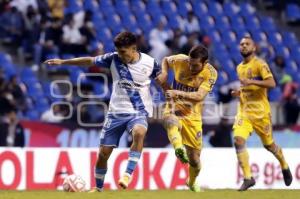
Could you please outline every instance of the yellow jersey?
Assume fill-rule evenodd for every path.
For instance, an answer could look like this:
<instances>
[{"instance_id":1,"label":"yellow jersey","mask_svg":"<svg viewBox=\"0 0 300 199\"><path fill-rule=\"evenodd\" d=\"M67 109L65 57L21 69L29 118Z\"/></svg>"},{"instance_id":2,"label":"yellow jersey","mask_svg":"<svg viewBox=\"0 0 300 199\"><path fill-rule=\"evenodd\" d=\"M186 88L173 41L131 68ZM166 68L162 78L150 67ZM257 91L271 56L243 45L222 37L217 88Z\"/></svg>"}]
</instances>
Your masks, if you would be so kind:
<instances>
[{"instance_id":1,"label":"yellow jersey","mask_svg":"<svg viewBox=\"0 0 300 199\"><path fill-rule=\"evenodd\" d=\"M267 88L260 87L255 85L251 85L247 86L241 86L240 102L238 108L238 115L242 117L246 117L250 119L257 119L262 118L270 114L270 107L267 95ZM240 63L237 67L237 72L239 79L246 79L244 78L250 79L263 80L268 78L273 77L271 72L267 63L261 59L257 57L253 57L248 63Z\"/></svg>"},{"instance_id":2,"label":"yellow jersey","mask_svg":"<svg viewBox=\"0 0 300 199\"><path fill-rule=\"evenodd\" d=\"M175 90L179 90L187 92L196 92L200 87L210 93L216 81L217 77L217 72L213 66L208 63L204 65L203 70L196 74L191 74L189 66L189 57L183 54L179 54L168 57L169 67L173 70L175 78L174 79L171 88ZM201 120L201 116L202 112L203 102L196 102L192 100L182 99L176 99L174 104L172 104L173 109L178 116L185 116L189 119L194 120ZM170 105L170 103L166 105Z\"/></svg>"}]
</instances>

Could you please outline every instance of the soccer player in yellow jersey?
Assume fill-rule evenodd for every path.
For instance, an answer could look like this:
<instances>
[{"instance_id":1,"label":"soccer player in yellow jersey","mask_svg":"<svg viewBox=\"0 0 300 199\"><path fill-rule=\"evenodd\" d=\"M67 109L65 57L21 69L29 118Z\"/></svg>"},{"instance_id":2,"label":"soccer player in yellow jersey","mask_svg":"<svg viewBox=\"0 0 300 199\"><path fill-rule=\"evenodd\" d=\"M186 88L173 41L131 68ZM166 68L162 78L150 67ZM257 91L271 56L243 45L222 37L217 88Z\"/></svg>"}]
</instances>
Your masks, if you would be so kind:
<instances>
[{"instance_id":1,"label":"soccer player in yellow jersey","mask_svg":"<svg viewBox=\"0 0 300 199\"><path fill-rule=\"evenodd\" d=\"M271 111L267 95L267 89L272 88L276 86L273 76L266 62L255 56L255 52L256 50L254 42L249 36L245 36L240 42L240 52L243 57L243 61L237 66L237 73L241 83L241 87L240 90L233 91L232 94L240 99L238 110L233 127L234 133L234 139L237 156L239 163L244 175L244 181L238 191L245 191L250 187L255 185L255 181L252 176L249 161L249 156L245 146L246 141L253 130L255 131L260 138L265 148L272 153L279 161L281 166L285 184L288 186L292 183L292 176L287 163L285 160L282 150L274 141L272 135Z\"/></svg>"},{"instance_id":2,"label":"soccer player in yellow jersey","mask_svg":"<svg viewBox=\"0 0 300 199\"><path fill-rule=\"evenodd\" d=\"M167 103L164 112L164 122L168 135L168 137L175 150L175 154L180 161L184 163L189 163L189 178L187 181L187 185L192 191L199 192L200 188L195 181L200 171L201 166L200 161L200 154L202 146L202 121L201 117L204 98L212 89L217 77L217 72L213 66L208 63L208 51L203 45L197 45L191 49L188 56L181 54L165 57L162 63L162 73L167 73L168 69L172 69L175 75L175 79L170 89L166 90Z\"/></svg>"}]
</instances>

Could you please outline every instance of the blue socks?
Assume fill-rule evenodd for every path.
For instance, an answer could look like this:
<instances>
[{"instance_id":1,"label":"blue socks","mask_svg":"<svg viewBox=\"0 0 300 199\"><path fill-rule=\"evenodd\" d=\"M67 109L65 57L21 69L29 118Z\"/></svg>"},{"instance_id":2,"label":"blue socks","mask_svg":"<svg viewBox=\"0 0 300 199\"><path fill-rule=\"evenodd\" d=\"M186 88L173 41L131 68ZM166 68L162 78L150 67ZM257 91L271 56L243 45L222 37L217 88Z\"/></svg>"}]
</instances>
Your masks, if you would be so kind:
<instances>
[{"instance_id":1,"label":"blue socks","mask_svg":"<svg viewBox=\"0 0 300 199\"><path fill-rule=\"evenodd\" d=\"M137 163L140 158L141 154L141 152L133 151L129 151L129 157L127 166L126 171L126 173L130 174L131 176L133 172L136 167Z\"/></svg>"},{"instance_id":2,"label":"blue socks","mask_svg":"<svg viewBox=\"0 0 300 199\"><path fill-rule=\"evenodd\" d=\"M95 168L95 173L96 187L100 190L104 189L103 188L104 181L105 175L107 171L107 169L105 169Z\"/></svg>"}]
</instances>

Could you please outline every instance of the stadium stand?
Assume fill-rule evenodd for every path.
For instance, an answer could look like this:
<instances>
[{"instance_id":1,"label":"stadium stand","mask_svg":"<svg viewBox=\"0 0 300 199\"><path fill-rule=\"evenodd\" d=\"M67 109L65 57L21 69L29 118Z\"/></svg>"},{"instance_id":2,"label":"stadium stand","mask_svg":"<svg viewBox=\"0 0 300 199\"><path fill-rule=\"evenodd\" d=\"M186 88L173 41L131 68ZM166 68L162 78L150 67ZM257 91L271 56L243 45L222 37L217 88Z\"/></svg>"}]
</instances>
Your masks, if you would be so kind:
<instances>
[{"instance_id":1,"label":"stadium stand","mask_svg":"<svg viewBox=\"0 0 300 199\"><path fill-rule=\"evenodd\" d=\"M293 81L300 84L300 44L295 34L278 27L272 18L262 15L249 3L236 3L226 0L222 5L219 1L211 0L203 0L199 1L193 0L180 1L162 0L151 0L145 1L135 0L111 1L84 0L86 1L68 0L63 12L64 17L60 20L55 14L52 5L37 4L19 11L14 7L7 5L3 8L0 18L1 40L12 45L12 40L16 39L21 42L24 52L27 48L26 44L33 40L36 44L58 47L58 51L48 50L43 50L41 60L57 57L64 58L71 58L78 55L93 55L113 50L112 38L119 32L123 30L129 30L144 36L147 42L150 38L150 32L162 21L166 22L165 30L172 32L183 27L183 18L186 18L192 8L199 25L198 39L194 42L203 42L204 35L210 39L209 48L212 55L214 64L218 67L220 73L215 90L219 90L221 86L236 81L235 67L241 60L237 45L241 37L249 32L259 46L260 55L267 60L273 70L277 69L274 61L276 56L282 56L284 60L283 72L291 76ZM7 53L0 53L1 68L4 72L5 80L17 73L26 87L26 101L31 103L23 113L24 117L30 119L38 119L42 112L46 110L55 99L49 95L50 84L39 77L36 69L42 70L44 66L40 65L33 67L26 66L16 67ZM45 39L38 35L35 39L26 35L13 34L7 30L11 27L23 30L33 21L26 11L34 10L33 15L46 23L46 30L37 33L45 33ZM77 78L88 71L74 66L71 70L63 66L55 68L45 68L53 72L67 71L69 78L73 84L77 83ZM74 43L63 39L53 42L53 33L58 38L64 38L66 33L66 24L73 20L75 29L72 33L83 39L83 43ZM285 10L287 21L295 21L300 20L299 4L287 4ZM276 88L269 92L269 97L272 102L277 102L281 101L282 85L278 84ZM91 91L97 94L104 84L85 78L82 83L92 85ZM187 32L179 32L179 41L177 46L182 47L187 40ZM70 46L84 45L84 49L72 53L63 50ZM51 24L59 21L56 31L51 31ZM173 49L167 45L169 53L180 52L180 49ZM16 23L7 19L14 16ZM37 24L37 29L41 29L41 24ZM109 93L104 99L109 100ZM30 54L34 60L35 53ZM87 27L84 31L81 27ZM163 99L155 102L160 103ZM40 12L46 9L45 13ZM272 1L267 1L272 5Z\"/></svg>"}]
</instances>

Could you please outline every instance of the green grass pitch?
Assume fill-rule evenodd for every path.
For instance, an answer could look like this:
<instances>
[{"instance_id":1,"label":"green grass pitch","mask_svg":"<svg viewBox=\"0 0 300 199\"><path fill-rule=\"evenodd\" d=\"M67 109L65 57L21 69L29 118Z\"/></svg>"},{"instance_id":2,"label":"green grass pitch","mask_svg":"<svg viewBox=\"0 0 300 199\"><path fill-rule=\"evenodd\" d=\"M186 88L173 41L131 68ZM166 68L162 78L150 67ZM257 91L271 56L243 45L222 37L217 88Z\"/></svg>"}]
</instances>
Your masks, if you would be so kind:
<instances>
[{"instance_id":1,"label":"green grass pitch","mask_svg":"<svg viewBox=\"0 0 300 199\"><path fill-rule=\"evenodd\" d=\"M202 192L198 193L194 193L189 191L175 191L171 190L157 191L116 191L107 191L100 193L68 193L57 191L6 191L2 190L0 193L0 198L3 199L103 199L168 199L232 199L300 199L300 190L249 190L245 192L238 192L235 190L206 190Z\"/></svg>"}]
</instances>

